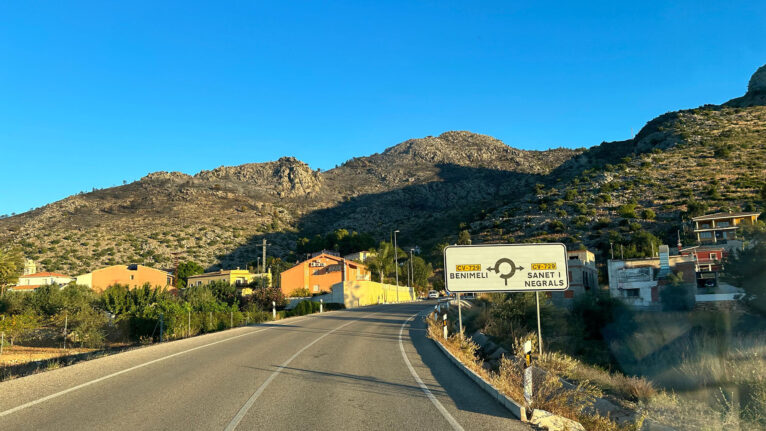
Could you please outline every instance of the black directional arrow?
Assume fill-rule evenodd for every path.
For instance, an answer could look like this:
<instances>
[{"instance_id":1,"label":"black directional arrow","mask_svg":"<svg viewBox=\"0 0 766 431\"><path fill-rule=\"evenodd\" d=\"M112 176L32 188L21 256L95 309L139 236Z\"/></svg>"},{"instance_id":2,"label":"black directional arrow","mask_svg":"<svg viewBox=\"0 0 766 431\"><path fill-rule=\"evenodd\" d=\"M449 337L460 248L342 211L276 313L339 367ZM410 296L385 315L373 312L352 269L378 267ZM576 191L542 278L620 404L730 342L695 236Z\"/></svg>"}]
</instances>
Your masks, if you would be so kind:
<instances>
[{"instance_id":1,"label":"black directional arrow","mask_svg":"<svg viewBox=\"0 0 766 431\"><path fill-rule=\"evenodd\" d=\"M515 264L511 259L507 258L501 258L493 265L495 266L489 265L486 271L493 271L501 277L504 280L506 287L508 279L514 275L517 270L523 270L524 268L520 266L518 268ZM510 272L500 274L500 265L506 263L510 265Z\"/></svg>"}]
</instances>

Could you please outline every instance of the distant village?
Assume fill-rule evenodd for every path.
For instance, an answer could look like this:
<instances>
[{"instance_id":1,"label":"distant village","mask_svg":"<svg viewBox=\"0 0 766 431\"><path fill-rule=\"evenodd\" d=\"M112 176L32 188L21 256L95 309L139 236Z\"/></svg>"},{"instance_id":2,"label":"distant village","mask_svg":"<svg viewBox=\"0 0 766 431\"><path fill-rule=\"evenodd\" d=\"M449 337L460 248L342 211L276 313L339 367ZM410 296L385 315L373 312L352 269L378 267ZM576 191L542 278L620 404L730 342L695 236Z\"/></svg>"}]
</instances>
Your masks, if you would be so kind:
<instances>
[{"instance_id":1,"label":"distant village","mask_svg":"<svg viewBox=\"0 0 766 431\"><path fill-rule=\"evenodd\" d=\"M696 244L682 244L680 238L675 246L660 245L652 257L624 259L619 249L612 249L605 268L608 283L604 286L612 296L635 308L648 309L660 309L660 292L671 282L668 275L675 274L685 286L694 286L693 294L696 305L737 301L743 294L742 288L722 282L720 275L725 271L724 263L729 254L746 247L738 230L741 226L755 224L761 213L755 212L719 213L700 216L692 219ZM316 301L343 303L349 307L416 299L416 293L403 276L400 280L406 285L402 286L371 282L371 273L365 262L372 254L366 250L343 256L333 251L324 250L308 255L307 259L280 273L278 286L286 297L295 296L296 291ZM136 287L147 285L175 289L176 283L174 272L133 264L113 265L75 276L51 272L38 272L35 262L28 260L17 284L7 290L18 292L29 292L46 285L64 286L71 283L88 287L98 293L115 284ZM548 294L554 304L560 307L571 308L574 298L592 289L599 289L599 275L594 252L586 250L568 250L569 289L562 292L552 292ZM254 285L272 288L274 279L270 269L264 266L256 269L229 269L189 276L186 287L202 286L215 282L223 282L236 286L239 294L245 297L252 294Z\"/></svg>"}]
</instances>

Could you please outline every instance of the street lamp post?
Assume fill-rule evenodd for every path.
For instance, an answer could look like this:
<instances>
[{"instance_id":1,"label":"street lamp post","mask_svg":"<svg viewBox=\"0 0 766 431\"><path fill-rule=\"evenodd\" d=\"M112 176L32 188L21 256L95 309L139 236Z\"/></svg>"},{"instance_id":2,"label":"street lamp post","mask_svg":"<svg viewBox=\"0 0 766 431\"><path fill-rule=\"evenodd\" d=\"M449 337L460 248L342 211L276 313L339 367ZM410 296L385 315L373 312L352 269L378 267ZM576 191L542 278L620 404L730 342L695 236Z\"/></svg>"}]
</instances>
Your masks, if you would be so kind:
<instances>
[{"instance_id":1,"label":"street lamp post","mask_svg":"<svg viewBox=\"0 0 766 431\"><path fill-rule=\"evenodd\" d=\"M410 260L409 265L410 269L409 271L411 275L411 280L410 284L413 288L414 290L414 269L413 254L413 250L415 250L411 248L410 251Z\"/></svg>"},{"instance_id":2,"label":"street lamp post","mask_svg":"<svg viewBox=\"0 0 766 431\"><path fill-rule=\"evenodd\" d=\"M398 257L397 246L396 235L399 231L398 229L394 230L393 234L394 242L394 252L395 274L395 281L397 289L397 304L399 301L399 295L398 272Z\"/></svg>"}]
</instances>

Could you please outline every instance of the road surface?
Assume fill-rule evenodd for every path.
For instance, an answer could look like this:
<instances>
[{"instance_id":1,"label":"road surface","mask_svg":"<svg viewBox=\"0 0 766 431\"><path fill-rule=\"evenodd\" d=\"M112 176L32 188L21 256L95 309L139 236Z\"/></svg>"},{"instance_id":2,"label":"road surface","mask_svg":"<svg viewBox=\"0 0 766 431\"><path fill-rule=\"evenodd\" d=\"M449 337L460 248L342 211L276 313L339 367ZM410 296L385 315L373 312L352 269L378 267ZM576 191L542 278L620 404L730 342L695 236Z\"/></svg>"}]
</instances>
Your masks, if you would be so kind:
<instances>
[{"instance_id":1,"label":"road surface","mask_svg":"<svg viewBox=\"0 0 766 431\"><path fill-rule=\"evenodd\" d=\"M372 430L529 429L466 377L425 336L425 323L417 315L434 307L426 303L366 307L307 316L226 331L129 351L18 379L0 383L0 430L85 430L89 429L180 430L274 430L291 429Z\"/></svg>"}]
</instances>

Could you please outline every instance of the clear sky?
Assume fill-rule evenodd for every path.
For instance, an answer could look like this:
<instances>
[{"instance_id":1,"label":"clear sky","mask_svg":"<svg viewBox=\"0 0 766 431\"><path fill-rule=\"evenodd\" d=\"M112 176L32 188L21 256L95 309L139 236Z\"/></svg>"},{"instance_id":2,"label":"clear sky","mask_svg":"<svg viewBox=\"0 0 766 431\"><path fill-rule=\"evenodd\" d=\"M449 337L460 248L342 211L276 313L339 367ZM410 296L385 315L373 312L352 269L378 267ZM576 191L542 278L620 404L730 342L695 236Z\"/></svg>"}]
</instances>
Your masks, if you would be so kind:
<instances>
[{"instance_id":1,"label":"clear sky","mask_svg":"<svg viewBox=\"0 0 766 431\"><path fill-rule=\"evenodd\" d=\"M721 102L743 94L751 74L766 61L766 4L759 1L590 2L436 1L325 2L189 1L66 2L40 1L0 2L0 214L25 211L82 191L113 186L158 170L186 172L294 156L315 168L328 169L352 157L368 155L407 139L460 129L489 134L516 148L587 147L611 140L626 139L652 118L667 111Z\"/></svg>"}]
</instances>

